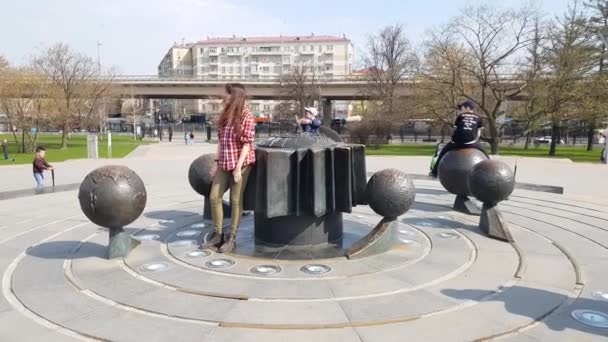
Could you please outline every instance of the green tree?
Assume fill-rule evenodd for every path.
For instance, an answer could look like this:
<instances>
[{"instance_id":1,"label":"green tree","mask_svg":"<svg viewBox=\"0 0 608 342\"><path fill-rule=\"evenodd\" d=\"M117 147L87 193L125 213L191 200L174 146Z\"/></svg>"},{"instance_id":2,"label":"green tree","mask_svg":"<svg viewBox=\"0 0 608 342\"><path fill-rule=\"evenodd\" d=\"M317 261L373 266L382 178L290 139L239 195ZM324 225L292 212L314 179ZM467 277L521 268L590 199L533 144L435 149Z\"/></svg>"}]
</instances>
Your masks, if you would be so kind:
<instances>
[{"instance_id":1,"label":"green tree","mask_svg":"<svg viewBox=\"0 0 608 342\"><path fill-rule=\"evenodd\" d=\"M587 110L583 118L587 125L588 131L587 138L587 150L591 151L593 147L595 132L601 122L606 119L608 110L605 99L607 95L605 85L607 81L608 71L608 0L588 0L584 2L587 9L587 26L591 34L593 45L595 75L593 75L593 87L587 89L594 89L593 94L588 94L584 103Z\"/></svg>"},{"instance_id":2,"label":"green tree","mask_svg":"<svg viewBox=\"0 0 608 342\"><path fill-rule=\"evenodd\" d=\"M587 21L580 0L575 0L561 18L556 18L552 23L548 32L547 59L549 74L545 104L552 128L552 140L549 155L554 156L556 151L556 146L561 135L562 123L571 118L575 118L580 115L581 104L585 97L586 79L593 67L593 45L587 25Z\"/></svg>"}]
</instances>

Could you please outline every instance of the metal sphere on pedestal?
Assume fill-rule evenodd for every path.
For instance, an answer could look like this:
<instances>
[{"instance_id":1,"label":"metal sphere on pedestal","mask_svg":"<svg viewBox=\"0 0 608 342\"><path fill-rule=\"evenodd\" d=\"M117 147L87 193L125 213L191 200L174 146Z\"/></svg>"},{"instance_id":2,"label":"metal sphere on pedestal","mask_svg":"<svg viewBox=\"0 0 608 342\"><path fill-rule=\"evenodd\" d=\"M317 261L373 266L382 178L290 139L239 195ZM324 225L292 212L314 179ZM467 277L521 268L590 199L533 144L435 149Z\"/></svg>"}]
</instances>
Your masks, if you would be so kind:
<instances>
[{"instance_id":1,"label":"metal sphere on pedestal","mask_svg":"<svg viewBox=\"0 0 608 342\"><path fill-rule=\"evenodd\" d=\"M89 173L81 183L78 196L81 208L85 215L94 223L101 226L111 228L118 228L129 224L139 217L145 208L147 197L146 189L142 180L135 172L124 166L105 166L96 169Z\"/></svg>"},{"instance_id":2,"label":"metal sphere on pedestal","mask_svg":"<svg viewBox=\"0 0 608 342\"><path fill-rule=\"evenodd\" d=\"M469 187L471 194L480 201L487 204L494 205L508 198L515 188L515 177L511 169L503 162L496 160L487 160L475 165L469 174L468 181Z\"/></svg>"},{"instance_id":3,"label":"metal sphere on pedestal","mask_svg":"<svg viewBox=\"0 0 608 342\"><path fill-rule=\"evenodd\" d=\"M449 192L456 195L466 196L470 195L467 182L469 173L475 165L485 160L488 160L484 153L474 148L465 148L449 151L441 160L438 169L438 174L440 182L445 189Z\"/></svg>"},{"instance_id":4,"label":"metal sphere on pedestal","mask_svg":"<svg viewBox=\"0 0 608 342\"><path fill-rule=\"evenodd\" d=\"M404 172L394 169L385 169L374 174L369 181L366 188L366 198L369 205L376 213L386 218L394 219L408 211L414 202L415 198L415 187L413 182Z\"/></svg>"},{"instance_id":5,"label":"metal sphere on pedestal","mask_svg":"<svg viewBox=\"0 0 608 342\"><path fill-rule=\"evenodd\" d=\"M215 154L205 154L196 159L191 163L188 174L188 179L191 186L196 192L203 196L208 197L211 190L211 186L213 182L213 178L211 175L211 171L214 166Z\"/></svg>"}]
</instances>

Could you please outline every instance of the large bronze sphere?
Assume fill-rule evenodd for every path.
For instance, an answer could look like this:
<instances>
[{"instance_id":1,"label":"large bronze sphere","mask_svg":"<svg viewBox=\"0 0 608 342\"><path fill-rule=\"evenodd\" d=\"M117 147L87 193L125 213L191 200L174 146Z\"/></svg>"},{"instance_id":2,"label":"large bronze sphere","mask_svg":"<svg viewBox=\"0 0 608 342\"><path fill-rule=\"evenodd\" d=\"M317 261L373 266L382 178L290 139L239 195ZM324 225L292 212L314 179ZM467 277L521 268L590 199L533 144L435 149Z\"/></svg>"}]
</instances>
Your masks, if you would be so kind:
<instances>
[{"instance_id":1,"label":"large bronze sphere","mask_svg":"<svg viewBox=\"0 0 608 342\"><path fill-rule=\"evenodd\" d=\"M213 177L211 175L212 168L214 167L215 154L205 154L194 160L191 164L188 173L188 179L191 186L196 192L203 196L208 197L210 193L213 181Z\"/></svg>"},{"instance_id":2,"label":"large bronze sphere","mask_svg":"<svg viewBox=\"0 0 608 342\"><path fill-rule=\"evenodd\" d=\"M415 187L413 182L404 172L394 169L385 169L374 174L369 181L366 188L366 198L370 207L378 214L386 218L394 219L408 211L414 202L415 198Z\"/></svg>"},{"instance_id":3,"label":"large bronze sphere","mask_svg":"<svg viewBox=\"0 0 608 342\"><path fill-rule=\"evenodd\" d=\"M104 166L94 170L87 175L81 184L78 196L81 208L85 215L94 223L101 226L111 228L119 228L128 225L140 216L145 207L147 199L147 193L143 182L139 176L132 170L124 166Z\"/></svg>"},{"instance_id":4,"label":"large bronze sphere","mask_svg":"<svg viewBox=\"0 0 608 342\"><path fill-rule=\"evenodd\" d=\"M466 148L464 149L452 150L445 155L441 160L438 169L438 174L440 182L448 192L457 195L467 196L470 195L467 182L469 173L476 164L488 159L482 152L474 148Z\"/></svg>"},{"instance_id":5,"label":"large bronze sphere","mask_svg":"<svg viewBox=\"0 0 608 342\"><path fill-rule=\"evenodd\" d=\"M515 187L515 178L511 169L503 162L496 160L486 160L476 165L470 173L468 179L470 191L477 199L486 204L494 205L503 200L507 199L513 191Z\"/></svg>"}]
</instances>

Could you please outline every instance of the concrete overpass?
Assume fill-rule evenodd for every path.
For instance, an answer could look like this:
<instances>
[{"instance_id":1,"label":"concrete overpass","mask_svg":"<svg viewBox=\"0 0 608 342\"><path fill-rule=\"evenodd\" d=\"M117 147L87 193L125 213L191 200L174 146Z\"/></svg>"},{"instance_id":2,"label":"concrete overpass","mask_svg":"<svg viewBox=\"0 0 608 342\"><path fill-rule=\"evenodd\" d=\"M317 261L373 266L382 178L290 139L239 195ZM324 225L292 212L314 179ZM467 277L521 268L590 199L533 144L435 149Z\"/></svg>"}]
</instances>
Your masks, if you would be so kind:
<instances>
[{"instance_id":1,"label":"concrete overpass","mask_svg":"<svg viewBox=\"0 0 608 342\"><path fill-rule=\"evenodd\" d=\"M116 96L161 99L165 98L178 99L201 99L222 97L224 90L224 84L231 82L238 82L245 85L249 96L254 99L280 99L285 97L285 82L277 77L258 79L227 78L219 80L193 77L183 78L160 78L156 76L121 76L113 81L113 92ZM329 101L336 100L360 100L369 98L367 91L368 83L363 77L346 77L318 80L317 84L320 97ZM404 87L399 90L399 96L409 96L413 94L412 88L413 80L403 80Z\"/></svg>"}]
</instances>

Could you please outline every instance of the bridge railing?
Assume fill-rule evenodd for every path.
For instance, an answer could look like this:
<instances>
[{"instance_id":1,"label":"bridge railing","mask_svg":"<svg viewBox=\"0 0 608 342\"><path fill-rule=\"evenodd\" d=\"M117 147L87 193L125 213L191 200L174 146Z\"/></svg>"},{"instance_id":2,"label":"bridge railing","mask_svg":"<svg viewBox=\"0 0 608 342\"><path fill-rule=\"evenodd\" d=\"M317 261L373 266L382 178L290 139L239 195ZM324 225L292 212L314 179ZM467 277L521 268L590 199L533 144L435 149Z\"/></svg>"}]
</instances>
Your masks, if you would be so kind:
<instances>
[{"instance_id":1,"label":"bridge railing","mask_svg":"<svg viewBox=\"0 0 608 342\"><path fill-rule=\"evenodd\" d=\"M288 77L271 75L265 76L260 75L255 77L225 76L170 76L166 77L153 75L121 75L112 77L114 82L123 83L224 83L228 82L251 83L288 83ZM323 76L319 77L314 81L317 83L366 83L371 79L367 76L363 75L348 75L346 76ZM414 75L404 77L403 81L413 81Z\"/></svg>"},{"instance_id":2,"label":"bridge railing","mask_svg":"<svg viewBox=\"0 0 608 342\"><path fill-rule=\"evenodd\" d=\"M153 83L158 84L167 83L165 84L177 83L181 84L220 83L225 83L232 82L256 84L264 83L273 84L281 84L288 83L290 79L286 76L268 75L259 75L243 77L239 76L228 76L210 75L202 76L197 75L193 76L168 76L146 75L119 75L112 77L113 82L121 84L149 84ZM355 84L364 84L372 81L371 77L367 75L342 75L338 76L330 75L321 75L314 82L318 84L346 83ZM521 82L520 78L516 75L512 74L504 74L499 77L505 82ZM409 74L400 79L402 83L411 83L415 81L417 75Z\"/></svg>"}]
</instances>

